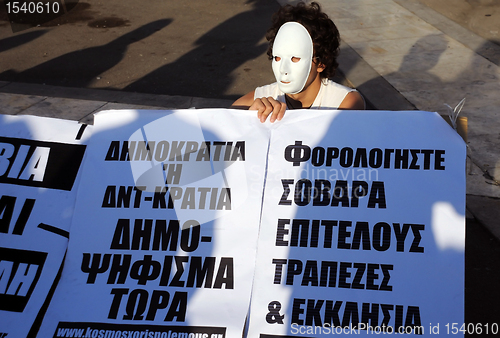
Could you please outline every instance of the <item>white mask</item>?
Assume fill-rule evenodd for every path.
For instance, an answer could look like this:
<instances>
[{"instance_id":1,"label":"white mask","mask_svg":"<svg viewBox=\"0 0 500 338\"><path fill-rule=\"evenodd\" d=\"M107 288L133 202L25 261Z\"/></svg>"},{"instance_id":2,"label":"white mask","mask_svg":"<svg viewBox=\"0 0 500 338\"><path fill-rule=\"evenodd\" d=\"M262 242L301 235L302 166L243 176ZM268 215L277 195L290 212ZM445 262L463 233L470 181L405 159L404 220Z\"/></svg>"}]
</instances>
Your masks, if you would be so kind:
<instances>
[{"instance_id":1,"label":"white mask","mask_svg":"<svg viewBox=\"0 0 500 338\"><path fill-rule=\"evenodd\" d=\"M306 28L302 25L296 22L287 22L281 26L276 35L273 46L273 55L272 68L280 90L285 93L290 94L295 94L301 91L304 87L308 78L311 69L313 54L313 42Z\"/></svg>"}]
</instances>

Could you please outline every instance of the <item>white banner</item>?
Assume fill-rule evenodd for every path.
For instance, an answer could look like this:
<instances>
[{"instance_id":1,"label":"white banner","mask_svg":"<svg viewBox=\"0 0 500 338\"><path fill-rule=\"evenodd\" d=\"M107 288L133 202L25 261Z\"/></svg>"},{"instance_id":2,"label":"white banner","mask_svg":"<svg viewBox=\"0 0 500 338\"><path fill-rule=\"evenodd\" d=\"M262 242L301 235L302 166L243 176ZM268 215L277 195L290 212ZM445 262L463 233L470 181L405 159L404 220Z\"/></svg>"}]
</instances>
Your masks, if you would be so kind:
<instances>
[{"instance_id":1,"label":"white banner","mask_svg":"<svg viewBox=\"0 0 500 338\"><path fill-rule=\"evenodd\" d=\"M32 328L39 314L59 271L66 251L79 177L79 171L91 131L91 127L76 122L31 116L18 116L0 115L0 287L0 337L25 338Z\"/></svg>"},{"instance_id":2,"label":"white banner","mask_svg":"<svg viewBox=\"0 0 500 338\"><path fill-rule=\"evenodd\" d=\"M0 336L31 337L42 323L37 337L88 337L207 338L240 337L250 308L247 337L321 337L333 334L388 334L445 335L464 320L465 143L436 113L422 112L289 111L284 121L261 124L253 112L219 109L170 111L110 111L97 114L94 128L73 122L27 116L0 116ZM45 303L68 247L62 275L42 322Z\"/></svg>"},{"instance_id":3,"label":"white banner","mask_svg":"<svg viewBox=\"0 0 500 338\"><path fill-rule=\"evenodd\" d=\"M254 282L248 337L326 337L333 334L385 334L448 335L452 323L464 323L465 180L465 143L436 113L412 111L408 112L329 112L293 111L273 127L271 138Z\"/></svg>"},{"instance_id":4,"label":"white banner","mask_svg":"<svg viewBox=\"0 0 500 338\"><path fill-rule=\"evenodd\" d=\"M206 338L241 337L249 306L254 269L269 132L251 112L220 110L151 111L116 111L102 112L96 115L94 132L89 148L89 156L84 166L65 264L61 279L39 333L39 337L186 337Z\"/></svg>"}]
</instances>

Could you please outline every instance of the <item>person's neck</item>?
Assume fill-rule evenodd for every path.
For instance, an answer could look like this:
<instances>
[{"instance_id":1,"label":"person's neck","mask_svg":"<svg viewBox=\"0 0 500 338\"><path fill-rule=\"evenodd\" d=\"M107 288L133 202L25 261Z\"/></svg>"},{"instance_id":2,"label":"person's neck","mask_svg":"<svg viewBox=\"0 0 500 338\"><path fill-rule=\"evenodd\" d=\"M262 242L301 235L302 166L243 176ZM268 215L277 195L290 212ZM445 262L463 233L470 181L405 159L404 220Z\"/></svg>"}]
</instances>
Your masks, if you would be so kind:
<instances>
[{"instance_id":1,"label":"person's neck","mask_svg":"<svg viewBox=\"0 0 500 338\"><path fill-rule=\"evenodd\" d=\"M315 100L318 94L321 87L321 79L318 75L312 83L308 85L306 89L298 93L294 94L286 94L287 98L287 104L291 105L290 109L305 109L311 107Z\"/></svg>"}]
</instances>

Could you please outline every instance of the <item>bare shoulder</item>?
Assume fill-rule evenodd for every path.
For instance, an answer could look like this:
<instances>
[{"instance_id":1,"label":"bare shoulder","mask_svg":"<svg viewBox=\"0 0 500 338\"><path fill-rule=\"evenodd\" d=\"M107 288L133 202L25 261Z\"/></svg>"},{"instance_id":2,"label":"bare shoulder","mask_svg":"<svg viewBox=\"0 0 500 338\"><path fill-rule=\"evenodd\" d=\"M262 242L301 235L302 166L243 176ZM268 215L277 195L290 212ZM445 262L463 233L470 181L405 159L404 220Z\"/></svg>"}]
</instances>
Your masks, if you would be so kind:
<instances>
[{"instance_id":1,"label":"bare shoulder","mask_svg":"<svg viewBox=\"0 0 500 338\"><path fill-rule=\"evenodd\" d=\"M346 96L342 102L339 107L339 109L354 110L364 110L365 108L365 103L364 99L360 93L356 91L350 91Z\"/></svg>"},{"instance_id":2,"label":"bare shoulder","mask_svg":"<svg viewBox=\"0 0 500 338\"><path fill-rule=\"evenodd\" d=\"M253 104L254 100L254 91L252 91L236 100L231 106L230 108L237 109L249 109L249 107Z\"/></svg>"}]
</instances>

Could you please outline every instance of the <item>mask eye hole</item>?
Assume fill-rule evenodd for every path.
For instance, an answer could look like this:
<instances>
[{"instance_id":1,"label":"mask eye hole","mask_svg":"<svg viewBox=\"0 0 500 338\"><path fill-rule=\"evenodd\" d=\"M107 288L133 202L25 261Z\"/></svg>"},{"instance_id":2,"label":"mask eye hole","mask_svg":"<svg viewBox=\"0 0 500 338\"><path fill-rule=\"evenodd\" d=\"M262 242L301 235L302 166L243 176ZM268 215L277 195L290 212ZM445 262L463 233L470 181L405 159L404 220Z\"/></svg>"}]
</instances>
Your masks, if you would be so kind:
<instances>
[{"instance_id":1,"label":"mask eye hole","mask_svg":"<svg viewBox=\"0 0 500 338\"><path fill-rule=\"evenodd\" d=\"M293 63L296 63L300 61L302 59L298 57L292 57L291 60Z\"/></svg>"},{"instance_id":2,"label":"mask eye hole","mask_svg":"<svg viewBox=\"0 0 500 338\"><path fill-rule=\"evenodd\" d=\"M273 57L274 61L278 62L281 61L281 57L277 56L275 56Z\"/></svg>"}]
</instances>

